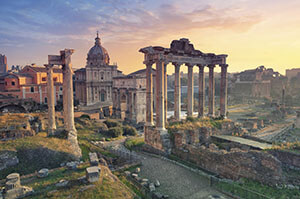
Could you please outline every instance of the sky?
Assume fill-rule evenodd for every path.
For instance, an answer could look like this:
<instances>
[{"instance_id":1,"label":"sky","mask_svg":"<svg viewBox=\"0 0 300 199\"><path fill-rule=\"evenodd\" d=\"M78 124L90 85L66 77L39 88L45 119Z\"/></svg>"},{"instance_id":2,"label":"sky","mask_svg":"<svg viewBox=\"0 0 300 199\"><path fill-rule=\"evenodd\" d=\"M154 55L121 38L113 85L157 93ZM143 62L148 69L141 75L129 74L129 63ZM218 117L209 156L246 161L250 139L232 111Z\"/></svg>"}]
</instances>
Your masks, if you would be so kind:
<instances>
[{"instance_id":1,"label":"sky","mask_svg":"<svg viewBox=\"0 0 300 199\"><path fill-rule=\"evenodd\" d=\"M285 74L285 69L300 68L300 0L294 0L147 0L15 0L0 0L0 53L7 56L9 66L14 65L24 65L34 63L41 65L47 63L47 55L52 54L58 54L60 49L69 48L75 49L72 59L73 68L85 68L87 52L94 44L96 31L99 31L102 45L108 51L112 64L117 63L119 69L126 74L145 67L143 63L143 54L138 52L139 49L148 46L159 46L168 47L173 39L188 38L195 48L207 53L228 54L227 62L229 65L228 72L235 72L255 68L262 65ZM168 73L174 73L174 67L168 65ZM186 67L182 67L182 71L186 71Z\"/></svg>"}]
</instances>

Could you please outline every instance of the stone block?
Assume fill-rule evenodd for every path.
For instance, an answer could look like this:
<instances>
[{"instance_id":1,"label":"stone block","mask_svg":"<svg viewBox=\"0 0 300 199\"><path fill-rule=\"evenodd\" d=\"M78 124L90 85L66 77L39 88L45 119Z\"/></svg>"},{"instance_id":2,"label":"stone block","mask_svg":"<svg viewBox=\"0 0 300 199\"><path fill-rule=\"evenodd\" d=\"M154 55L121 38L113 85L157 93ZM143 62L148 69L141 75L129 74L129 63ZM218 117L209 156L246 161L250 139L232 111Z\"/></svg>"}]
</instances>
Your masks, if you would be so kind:
<instances>
[{"instance_id":1,"label":"stone block","mask_svg":"<svg viewBox=\"0 0 300 199\"><path fill-rule=\"evenodd\" d=\"M132 177L137 178L138 176L138 174L134 173L132 173Z\"/></svg>"},{"instance_id":2,"label":"stone block","mask_svg":"<svg viewBox=\"0 0 300 199\"><path fill-rule=\"evenodd\" d=\"M136 173L140 173L141 170L138 166L135 171Z\"/></svg>"},{"instance_id":3,"label":"stone block","mask_svg":"<svg viewBox=\"0 0 300 199\"><path fill-rule=\"evenodd\" d=\"M149 186L150 192L154 192L155 191L155 187L154 183L150 183Z\"/></svg>"},{"instance_id":4,"label":"stone block","mask_svg":"<svg viewBox=\"0 0 300 199\"><path fill-rule=\"evenodd\" d=\"M86 168L86 177L88 181L88 182L92 183L93 182L97 182L99 180L101 169L99 167L95 166L91 167Z\"/></svg>"},{"instance_id":5,"label":"stone block","mask_svg":"<svg viewBox=\"0 0 300 199\"><path fill-rule=\"evenodd\" d=\"M61 180L57 183L54 185L57 187L64 187L68 185L69 181L63 179Z\"/></svg>"},{"instance_id":6,"label":"stone block","mask_svg":"<svg viewBox=\"0 0 300 199\"><path fill-rule=\"evenodd\" d=\"M20 187L6 191L5 195L5 199L11 199L22 198L27 196L33 193L33 189L29 187L23 186Z\"/></svg>"},{"instance_id":7,"label":"stone block","mask_svg":"<svg viewBox=\"0 0 300 199\"><path fill-rule=\"evenodd\" d=\"M155 180L154 184L157 188L158 186L159 188L160 184L159 180Z\"/></svg>"},{"instance_id":8,"label":"stone block","mask_svg":"<svg viewBox=\"0 0 300 199\"><path fill-rule=\"evenodd\" d=\"M77 163L75 162L68 162L66 165L67 168L71 170L73 170L77 169Z\"/></svg>"},{"instance_id":9,"label":"stone block","mask_svg":"<svg viewBox=\"0 0 300 199\"><path fill-rule=\"evenodd\" d=\"M11 173L13 174L9 174L6 179L5 188L6 191L13 189L15 189L21 186L20 181L20 175L17 173Z\"/></svg>"},{"instance_id":10,"label":"stone block","mask_svg":"<svg viewBox=\"0 0 300 199\"><path fill-rule=\"evenodd\" d=\"M89 158L91 166L98 166L99 162L99 160L97 154L98 153L89 153Z\"/></svg>"},{"instance_id":11,"label":"stone block","mask_svg":"<svg viewBox=\"0 0 300 199\"><path fill-rule=\"evenodd\" d=\"M49 174L49 170L46 168L44 168L40 170L39 171L37 176L40 178L44 178L48 176Z\"/></svg>"},{"instance_id":12,"label":"stone block","mask_svg":"<svg viewBox=\"0 0 300 199\"><path fill-rule=\"evenodd\" d=\"M126 176L130 176L131 172L130 171L126 171L124 172Z\"/></svg>"}]
</instances>

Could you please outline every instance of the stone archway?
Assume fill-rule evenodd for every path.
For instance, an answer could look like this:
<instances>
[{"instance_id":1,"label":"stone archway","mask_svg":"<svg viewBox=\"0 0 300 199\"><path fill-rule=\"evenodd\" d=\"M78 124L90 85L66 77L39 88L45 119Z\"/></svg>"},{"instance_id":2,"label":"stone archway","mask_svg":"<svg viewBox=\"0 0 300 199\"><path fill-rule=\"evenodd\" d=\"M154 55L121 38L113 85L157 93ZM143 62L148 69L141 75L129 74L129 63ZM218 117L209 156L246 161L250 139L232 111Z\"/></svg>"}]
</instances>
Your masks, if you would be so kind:
<instances>
[{"instance_id":1,"label":"stone archway","mask_svg":"<svg viewBox=\"0 0 300 199\"><path fill-rule=\"evenodd\" d=\"M0 107L0 112L2 112L6 110L9 112L14 113L25 113L27 112L25 108L23 106L14 104L8 104Z\"/></svg>"}]
</instances>

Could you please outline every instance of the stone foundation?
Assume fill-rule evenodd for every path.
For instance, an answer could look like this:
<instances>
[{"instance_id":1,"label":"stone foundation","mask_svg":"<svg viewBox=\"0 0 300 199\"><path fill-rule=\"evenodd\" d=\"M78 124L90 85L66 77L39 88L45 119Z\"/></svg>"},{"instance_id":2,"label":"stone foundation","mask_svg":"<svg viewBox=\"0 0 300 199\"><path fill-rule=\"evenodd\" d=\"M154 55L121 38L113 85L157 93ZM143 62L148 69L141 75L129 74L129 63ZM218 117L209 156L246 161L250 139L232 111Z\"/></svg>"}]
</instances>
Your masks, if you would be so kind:
<instances>
[{"instance_id":1,"label":"stone foundation","mask_svg":"<svg viewBox=\"0 0 300 199\"><path fill-rule=\"evenodd\" d=\"M253 150L249 151L243 151L239 149L232 149L229 153L225 150L220 150L211 147L207 148L203 146L198 147L190 145L185 145L180 148L176 148L172 150L172 153L182 159L193 163L209 171L217 174L224 178L228 178L233 180L237 180L241 178L248 178L269 184L276 184L282 182L284 179L283 175L282 175L281 162L271 155L267 153Z\"/></svg>"},{"instance_id":2,"label":"stone foundation","mask_svg":"<svg viewBox=\"0 0 300 199\"><path fill-rule=\"evenodd\" d=\"M153 126L145 126L144 133L145 131L145 144L147 145L147 149L150 150L153 148L153 152L155 151L157 152L155 153L160 152L164 154L170 154L171 150L171 142L170 137L167 131L168 130L158 130Z\"/></svg>"},{"instance_id":3,"label":"stone foundation","mask_svg":"<svg viewBox=\"0 0 300 199\"><path fill-rule=\"evenodd\" d=\"M283 151L277 150L271 150L267 152L271 154L275 157L280 161L282 162L282 164L290 168L295 168L300 169L300 155L295 153Z\"/></svg>"}]
</instances>

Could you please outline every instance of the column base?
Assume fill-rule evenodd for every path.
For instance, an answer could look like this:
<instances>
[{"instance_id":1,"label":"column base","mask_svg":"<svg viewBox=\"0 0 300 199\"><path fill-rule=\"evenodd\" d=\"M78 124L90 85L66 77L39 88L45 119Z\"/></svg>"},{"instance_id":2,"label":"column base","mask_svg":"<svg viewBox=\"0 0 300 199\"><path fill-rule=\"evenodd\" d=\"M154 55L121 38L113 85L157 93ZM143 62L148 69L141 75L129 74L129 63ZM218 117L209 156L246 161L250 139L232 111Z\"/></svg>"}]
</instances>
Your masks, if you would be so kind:
<instances>
[{"instance_id":1,"label":"column base","mask_svg":"<svg viewBox=\"0 0 300 199\"><path fill-rule=\"evenodd\" d=\"M167 130L162 128L158 129L153 126L145 126L145 134L144 132L145 138L145 142L148 147L146 148L152 148L156 151L159 151L164 154L170 154L171 152L171 142L170 137L167 131Z\"/></svg>"},{"instance_id":2,"label":"column base","mask_svg":"<svg viewBox=\"0 0 300 199\"><path fill-rule=\"evenodd\" d=\"M56 135L57 130L55 129L57 128L51 128L53 129L48 129L48 133L47 136L52 136Z\"/></svg>"},{"instance_id":3,"label":"column base","mask_svg":"<svg viewBox=\"0 0 300 199\"><path fill-rule=\"evenodd\" d=\"M146 126L150 127L155 125L154 124L153 122L146 122L145 125Z\"/></svg>"},{"instance_id":4,"label":"column base","mask_svg":"<svg viewBox=\"0 0 300 199\"><path fill-rule=\"evenodd\" d=\"M82 156L82 152L79 146L77 138L77 131L75 130L72 130L68 131L68 138L67 138L68 140L71 144L72 150L73 148L73 153L75 156L75 158L79 160Z\"/></svg>"}]
</instances>

